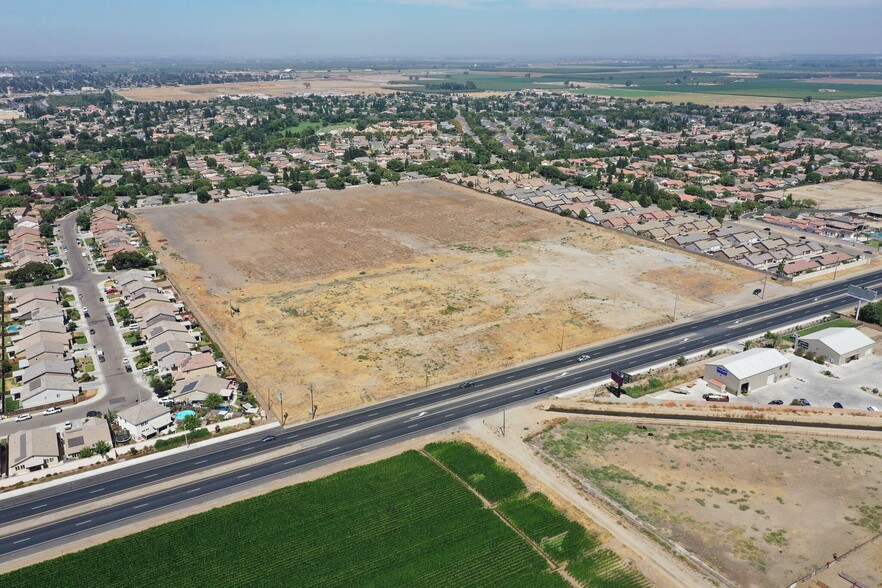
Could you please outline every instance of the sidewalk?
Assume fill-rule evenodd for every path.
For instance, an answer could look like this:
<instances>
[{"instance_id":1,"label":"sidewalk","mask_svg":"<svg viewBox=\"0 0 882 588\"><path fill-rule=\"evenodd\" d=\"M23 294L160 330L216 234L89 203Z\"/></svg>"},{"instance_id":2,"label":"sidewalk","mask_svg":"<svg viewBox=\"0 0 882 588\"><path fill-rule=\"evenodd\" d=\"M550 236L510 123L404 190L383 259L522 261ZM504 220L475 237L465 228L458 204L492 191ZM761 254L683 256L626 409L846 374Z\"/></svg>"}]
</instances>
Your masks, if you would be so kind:
<instances>
[{"instance_id":1,"label":"sidewalk","mask_svg":"<svg viewBox=\"0 0 882 588\"><path fill-rule=\"evenodd\" d=\"M188 451L193 448L207 447L228 440L278 428L279 424L275 421L261 425L257 425L238 432L218 436L184 446L118 462L109 462L100 456L70 461L55 467L0 480L0 490L23 482L27 483L51 477L48 481L1 493L0 500L80 480L96 474L119 470L158 459L165 456ZM153 446L157 440L183 435L183 431L175 434L113 449L107 457L116 458L127 453L131 448L142 449ZM247 423L249 419L242 417L217 424L224 430ZM108 463L107 467L101 467L71 475L62 475L82 468L103 463Z\"/></svg>"}]
</instances>

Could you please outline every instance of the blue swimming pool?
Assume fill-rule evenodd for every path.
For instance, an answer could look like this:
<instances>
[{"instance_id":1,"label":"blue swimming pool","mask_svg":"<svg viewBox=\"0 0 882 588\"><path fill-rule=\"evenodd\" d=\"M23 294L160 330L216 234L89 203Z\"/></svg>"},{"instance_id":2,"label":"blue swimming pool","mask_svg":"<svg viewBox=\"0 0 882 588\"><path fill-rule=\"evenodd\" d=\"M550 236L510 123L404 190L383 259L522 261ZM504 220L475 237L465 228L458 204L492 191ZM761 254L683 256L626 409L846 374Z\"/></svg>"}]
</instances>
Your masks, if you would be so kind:
<instances>
[{"instance_id":1,"label":"blue swimming pool","mask_svg":"<svg viewBox=\"0 0 882 588\"><path fill-rule=\"evenodd\" d=\"M191 410L185 410L180 412L175 415L176 420L182 420L191 415L195 416L196 415L195 411Z\"/></svg>"}]
</instances>

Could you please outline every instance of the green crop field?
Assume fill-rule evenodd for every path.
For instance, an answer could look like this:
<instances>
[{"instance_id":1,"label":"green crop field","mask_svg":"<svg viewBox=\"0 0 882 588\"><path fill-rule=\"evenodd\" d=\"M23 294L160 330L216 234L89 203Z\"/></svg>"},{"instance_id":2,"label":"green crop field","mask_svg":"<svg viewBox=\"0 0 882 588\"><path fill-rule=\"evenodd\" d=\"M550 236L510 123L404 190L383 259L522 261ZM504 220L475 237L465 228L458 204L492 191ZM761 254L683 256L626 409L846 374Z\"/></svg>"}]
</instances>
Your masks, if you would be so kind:
<instances>
[{"instance_id":1,"label":"green crop field","mask_svg":"<svg viewBox=\"0 0 882 588\"><path fill-rule=\"evenodd\" d=\"M468 478L457 479L422 453L409 451L395 457L192 516L0 576L0 588L30 586L120 586L182 587L267 586L495 586L564 588L570 584L547 563L534 546L506 524L505 520L520 528L554 562L567 564L567 570L585 586L616 588L649 586L645 579L613 553L599 547L597 539L578 524L566 518L541 494L526 495L521 479L466 443L447 443L428 446L432 456ZM495 497L506 497L497 509L484 508L480 499L465 486L470 481Z\"/></svg>"}]
</instances>

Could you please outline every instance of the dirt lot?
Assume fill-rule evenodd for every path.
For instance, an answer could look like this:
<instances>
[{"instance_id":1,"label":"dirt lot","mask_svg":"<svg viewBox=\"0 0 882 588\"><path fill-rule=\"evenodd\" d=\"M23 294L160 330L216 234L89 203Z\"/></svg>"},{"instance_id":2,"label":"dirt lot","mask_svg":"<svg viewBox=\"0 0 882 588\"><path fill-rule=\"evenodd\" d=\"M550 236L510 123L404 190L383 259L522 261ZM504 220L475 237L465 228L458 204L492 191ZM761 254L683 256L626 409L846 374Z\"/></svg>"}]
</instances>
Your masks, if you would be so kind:
<instances>
[{"instance_id":1,"label":"dirt lot","mask_svg":"<svg viewBox=\"0 0 882 588\"><path fill-rule=\"evenodd\" d=\"M676 294L678 319L749 301L760 278L757 274L430 179L391 187L365 187L199 205L163 207L138 212L136 222L145 232L165 267L205 315L255 385L275 397L282 392L286 411L297 421L307 412L307 385L314 382L321 414L512 365L528 359L670 321ZM231 317L230 302L241 310ZM770 294L786 286L770 285Z\"/></svg>"},{"instance_id":2,"label":"dirt lot","mask_svg":"<svg viewBox=\"0 0 882 588\"><path fill-rule=\"evenodd\" d=\"M821 184L803 186L782 191L796 199L812 199L816 201L820 209L851 209L882 205L882 185L877 182L865 182L857 180L839 180Z\"/></svg>"},{"instance_id":3,"label":"dirt lot","mask_svg":"<svg viewBox=\"0 0 882 588\"><path fill-rule=\"evenodd\" d=\"M296 80L285 80L261 82L247 82L232 84L211 84L128 89L119 91L119 94L130 100L141 101L195 100L208 100L224 95L256 95L285 96L290 94L307 92L319 94L350 93L388 93L393 91L382 88L391 80L407 79L400 75L388 74L354 73L347 74L337 73L323 74L305 73Z\"/></svg>"},{"instance_id":4,"label":"dirt lot","mask_svg":"<svg viewBox=\"0 0 882 588\"><path fill-rule=\"evenodd\" d=\"M785 586L878 533L882 520L879 492L882 487L882 456L877 443L816 437L667 426L638 430L634 425L574 419L557 426L535 441L618 501L720 571L739 586Z\"/></svg>"}]
</instances>

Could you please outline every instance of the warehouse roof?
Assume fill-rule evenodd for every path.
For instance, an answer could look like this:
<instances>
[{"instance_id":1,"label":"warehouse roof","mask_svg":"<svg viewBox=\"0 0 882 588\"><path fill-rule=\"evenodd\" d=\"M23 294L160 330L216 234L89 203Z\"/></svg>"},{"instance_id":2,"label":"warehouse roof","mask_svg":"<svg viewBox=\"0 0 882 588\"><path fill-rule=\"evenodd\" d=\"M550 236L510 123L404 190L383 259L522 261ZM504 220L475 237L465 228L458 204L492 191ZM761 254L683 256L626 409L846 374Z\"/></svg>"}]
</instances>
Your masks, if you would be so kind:
<instances>
[{"instance_id":1,"label":"warehouse roof","mask_svg":"<svg viewBox=\"0 0 882 588\"><path fill-rule=\"evenodd\" d=\"M790 360L775 349L765 348L757 348L748 350L738 354L715 361L708 362L707 366L720 366L739 379L745 379L764 372L789 364Z\"/></svg>"},{"instance_id":2,"label":"warehouse roof","mask_svg":"<svg viewBox=\"0 0 882 588\"><path fill-rule=\"evenodd\" d=\"M821 330L801 337L802 340L816 340L822 342L839 355L843 355L866 347L869 345L873 345L874 341L856 328L846 327L834 327Z\"/></svg>"}]
</instances>

